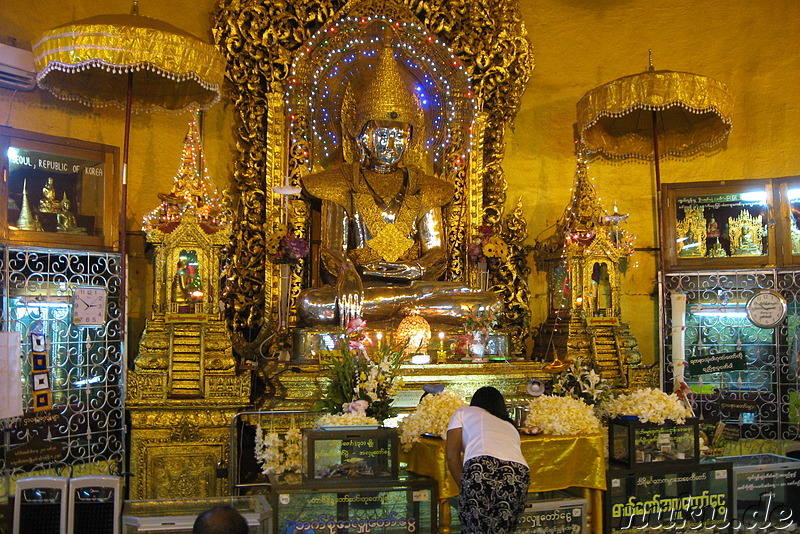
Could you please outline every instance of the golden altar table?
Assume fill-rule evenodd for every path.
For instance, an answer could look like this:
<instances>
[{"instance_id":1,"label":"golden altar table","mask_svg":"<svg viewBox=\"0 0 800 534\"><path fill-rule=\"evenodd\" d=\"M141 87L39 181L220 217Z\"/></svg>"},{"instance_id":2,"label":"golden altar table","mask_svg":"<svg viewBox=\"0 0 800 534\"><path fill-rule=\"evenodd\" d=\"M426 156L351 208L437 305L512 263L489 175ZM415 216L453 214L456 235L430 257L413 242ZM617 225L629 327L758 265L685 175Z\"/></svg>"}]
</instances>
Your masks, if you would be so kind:
<instances>
[{"instance_id":1,"label":"golden altar table","mask_svg":"<svg viewBox=\"0 0 800 534\"><path fill-rule=\"evenodd\" d=\"M602 533L602 491L606 489L604 444L605 436L601 434L583 434L570 436L539 435L535 436L521 435L523 453L529 465L531 482L529 492L544 492L576 487L582 488L588 504L589 531L598 534ZM422 437L420 442L414 443L410 451L402 453L401 460L407 463L409 471L434 478L439 486L440 533L446 534L450 532L451 519L448 498L458 495L459 490L446 465L445 440L438 438Z\"/></svg>"}]
</instances>

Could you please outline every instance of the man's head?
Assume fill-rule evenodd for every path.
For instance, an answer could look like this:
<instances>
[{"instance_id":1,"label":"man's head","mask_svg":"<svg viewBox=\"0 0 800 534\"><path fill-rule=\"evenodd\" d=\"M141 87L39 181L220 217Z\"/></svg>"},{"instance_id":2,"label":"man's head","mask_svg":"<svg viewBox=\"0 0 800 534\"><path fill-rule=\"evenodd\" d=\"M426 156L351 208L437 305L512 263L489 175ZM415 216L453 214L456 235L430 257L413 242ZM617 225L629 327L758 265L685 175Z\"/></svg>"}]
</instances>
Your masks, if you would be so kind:
<instances>
[{"instance_id":1,"label":"man's head","mask_svg":"<svg viewBox=\"0 0 800 534\"><path fill-rule=\"evenodd\" d=\"M192 534L248 534L249 528L245 519L237 510L229 506L214 506L213 508L198 515L193 527Z\"/></svg>"},{"instance_id":2,"label":"man's head","mask_svg":"<svg viewBox=\"0 0 800 534\"><path fill-rule=\"evenodd\" d=\"M387 171L394 170L402 159L410 143L413 130L410 124L399 121L371 120L366 123L358 140L367 161L367 165L375 171Z\"/></svg>"}]
</instances>

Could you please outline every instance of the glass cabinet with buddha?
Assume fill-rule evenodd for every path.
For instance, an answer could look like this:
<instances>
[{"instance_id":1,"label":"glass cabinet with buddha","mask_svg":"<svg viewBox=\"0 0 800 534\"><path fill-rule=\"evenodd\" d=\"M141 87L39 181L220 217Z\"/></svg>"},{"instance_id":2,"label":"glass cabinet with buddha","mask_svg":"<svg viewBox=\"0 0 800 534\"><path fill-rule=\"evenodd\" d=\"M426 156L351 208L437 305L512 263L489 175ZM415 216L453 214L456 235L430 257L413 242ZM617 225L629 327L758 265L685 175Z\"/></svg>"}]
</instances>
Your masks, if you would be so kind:
<instances>
[{"instance_id":1,"label":"glass cabinet with buddha","mask_svg":"<svg viewBox=\"0 0 800 534\"><path fill-rule=\"evenodd\" d=\"M57 137L0 126L0 159L3 168L2 195L4 199L0 204L0 236L6 242L73 249L111 251L118 245L119 194L116 177L118 156L118 148L72 139Z\"/></svg>"},{"instance_id":2,"label":"glass cabinet with buddha","mask_svg":"<svg viewBox=\"0 0 800 534\"><path fill-rule=\"evenodd\" d=\"M663 250L668 268L749 268L775 265L777 246L772 182L768 180L741 180L726 182L705 182L670 184L664 186L665 225Z\"/></svg>"}]
</instances>

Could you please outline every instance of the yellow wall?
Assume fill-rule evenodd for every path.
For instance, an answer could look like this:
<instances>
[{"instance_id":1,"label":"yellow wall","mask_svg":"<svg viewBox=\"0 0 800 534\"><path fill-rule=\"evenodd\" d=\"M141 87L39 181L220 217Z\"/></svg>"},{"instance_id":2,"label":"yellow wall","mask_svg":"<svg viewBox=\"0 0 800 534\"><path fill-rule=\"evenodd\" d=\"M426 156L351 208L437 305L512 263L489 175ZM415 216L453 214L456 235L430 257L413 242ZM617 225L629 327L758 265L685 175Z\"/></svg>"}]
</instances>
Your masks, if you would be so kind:
<instances>
[{"instance_id":1,"label":"yellow wall","mask_svg":"<svg viewBox=\"0 0 800 534\"><path fill-rule=\"evenodd\" d=\"M662 162L662 182L740 179L800 175L800 56L796 42L800 31L800 4L795 0L709 0L703 3L690 0L522 0L522 12L533 48L536 65L515 124L508 131L505 165L512 207L521 193L532 239L545 231L562 213L568 201L575 165L572 142L576 103L586 91L613 79L646 70L648 49L652 49L656 68L699 73L726 83L735 98L733 129L726 146L714 155ZM132 124L128 218L131 229L139 228L142 215L158 204L156 193L168 191L177 168L188 117L156 114L134 116ZM0 88L0 125L122 146L123 112L115 109L91 109L62 102L42 92L16 93ZM596 160L589 171L607 208L616 200L622 213L632 213L627 227L638 236L637 247L654 247L653 164L633 161L618 163ZM60 24L102 13L128 13L129 0L95 2L72 0L3 0L0 12L0 40L30 49L40 32ZM637 252L623 280L623 320L630 322L647 361L653 362L657 349L657 305L653 297L656 256L651 252ZM208 170L220 188L227 187L233 168L233 107L222 102L206 113L204 132ZM140 11L208 40L213 0L140 1ZM535 327L545 318L546 306L544 277L536 273L531 279ZM145 302L149 284L133 284L131 318L140 325L148 312ZM134 255L132 279L146 280L147 265L141 255L142 239L134 236L131 245Z\"/></svg>"}]
</instances>

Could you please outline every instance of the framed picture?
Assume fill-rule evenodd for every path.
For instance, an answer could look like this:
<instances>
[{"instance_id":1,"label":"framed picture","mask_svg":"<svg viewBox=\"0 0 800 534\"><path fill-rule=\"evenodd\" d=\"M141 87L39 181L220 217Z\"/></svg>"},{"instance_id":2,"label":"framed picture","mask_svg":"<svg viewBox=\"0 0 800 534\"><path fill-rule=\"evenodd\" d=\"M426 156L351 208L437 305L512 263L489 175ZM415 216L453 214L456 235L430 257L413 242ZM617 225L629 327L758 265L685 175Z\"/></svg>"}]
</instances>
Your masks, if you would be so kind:
<instances>
[{"instance_id":1,"label":"framed picture","mask_svg":"<svg viewBox=\"0 0 800 534\"><path fill-rule=\"evenodd\" d=\"M702 182L669 184L664 185L664 230L665 242L661 245L669 268L676 269L686 268L693 269L711 268L715 269L763 267L776 264L776 237L773 186L772 180L739 180L735 181Z\"/></svg>"},{"instance_id":2,"label":"framed picture","mask_svg":"<svg viewBox=\"0 0 800 534\"><path fill-rule=\"evenodd\" d=\"M0 126L0 160L3 170L3 176L0 206L0 235L6 241L20 244L89 250L114 250L118 243L119 193L117 170L118 166L118 149L111 146L29 132Z\"/></svg>"}]
</instances>

